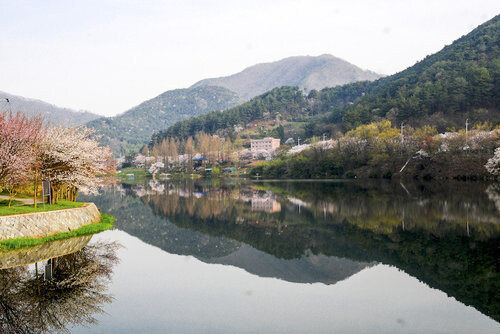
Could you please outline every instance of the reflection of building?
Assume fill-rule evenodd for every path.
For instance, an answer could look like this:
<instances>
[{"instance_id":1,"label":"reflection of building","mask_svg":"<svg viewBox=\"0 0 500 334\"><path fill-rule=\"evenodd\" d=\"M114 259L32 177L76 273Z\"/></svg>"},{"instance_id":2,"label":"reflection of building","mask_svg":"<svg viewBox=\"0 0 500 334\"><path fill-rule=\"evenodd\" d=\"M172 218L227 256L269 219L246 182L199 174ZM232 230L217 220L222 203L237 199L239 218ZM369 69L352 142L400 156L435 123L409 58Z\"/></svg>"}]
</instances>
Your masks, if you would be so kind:
<instances>
[{"instance_id":1,"label":"reflection of building","mask_svg":"<svg viewBox=\"0 0 500 334\"><path fill-rule=\"evenodd\" d=\"M278 202L272 198L268 197L252 197L252 211L260 211L273 212L277 212L281 210L281 206L279 202Z\"/></svg>"},{"instance_id":2,"label":"reflection of building","mask_svg":"<svg viewBox=\"0 0 500 334\"><path fill-rule=\"evenodd\" d=\"M267 138L261 139L251 140L251 151L253 152L261 150L269 151L273 151L277 149L280 145L280 139L278 139L270 137L265 137Z\"/></svg>"}]
</instances>

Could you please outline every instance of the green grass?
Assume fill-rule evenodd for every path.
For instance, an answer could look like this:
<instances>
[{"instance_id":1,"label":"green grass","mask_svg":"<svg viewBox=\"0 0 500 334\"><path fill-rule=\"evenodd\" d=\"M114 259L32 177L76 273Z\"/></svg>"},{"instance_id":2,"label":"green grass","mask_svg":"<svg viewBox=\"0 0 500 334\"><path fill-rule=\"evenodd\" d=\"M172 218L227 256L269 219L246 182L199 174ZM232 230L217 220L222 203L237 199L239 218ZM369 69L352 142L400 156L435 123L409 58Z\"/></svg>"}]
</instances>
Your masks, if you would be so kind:
<instances>
[{"instance_id":1,"label":"green grass","mask_svg":"<svg viewBox=\"0 0 500 334\"><path fill-rule=\"evenodd\" d=\"M9 201L10 200L0 200L0 208L4 206L7 206L8 208ZM23 202L15 200L12 200L11 204L12 206L17 205L22 205L23 203Z\"/></svg>"},{"instance_id":2,"label":"green grass","mask_svg":"<svg viewBox=\"0 0 500 334\"><path fill-rule=\"evenodd\" d=\"M151 175L147 175L146 171L144 169L138 168L122 168L116 175L117 178L121 179L120 181L124 183L133 184L143 183L145 181L151 178ZM134 177L135 179L134 181L130 181L129 182L127 174L130 173L134 173Z\"/></svg>"},{"instance_id":3,"label":"green grass","mask_svg":"<svg viewBox=\"0 0 500 334\"><path fill-rule=\"evenodd\" d=\"M11 206L9 209L8 204L8 200L0 200L0 216L29 213L50 211L66 209L75 208L81 207L84 203L61 200L56 204L45 204L45 209L43 203L38 203L36 208L32 205Z\"/></svg>"},{"instance_id":4,"label":"green grass","mask_svg":"<svg viewBox=\"0 0 500 334\"><path fill-rule=\"evenodd\" d=\"M55 235L41 238L18 238L5 240L0 242L0 252L7 252L26 248L30 248L44 243L76 237L91 235L99 233L109 229L113 227L115 219L112 215L102 214L99 222L87 225L72 231L59 233Z\"/></svg>"}]
</instances>

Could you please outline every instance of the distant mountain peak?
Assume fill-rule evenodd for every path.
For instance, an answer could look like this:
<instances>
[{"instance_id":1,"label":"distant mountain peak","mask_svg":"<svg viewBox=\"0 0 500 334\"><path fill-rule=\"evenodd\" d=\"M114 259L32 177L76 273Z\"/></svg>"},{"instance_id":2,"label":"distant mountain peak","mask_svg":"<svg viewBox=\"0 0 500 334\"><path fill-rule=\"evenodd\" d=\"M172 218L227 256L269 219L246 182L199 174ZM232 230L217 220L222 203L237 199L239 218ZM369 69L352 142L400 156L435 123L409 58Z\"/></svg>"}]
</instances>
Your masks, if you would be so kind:
<instances>
[{"instance_id":1,"label":"distant mountain peak","mask_svg":"<svg viewBox=\"0 0 500 334\"><path fill-rule=\"evenodd\" d=\"M8 98L10 102L0 106L2 110L10 110L14 112L21 112L28 116L42 115L49 124L54 125L62 124L67 125L80 125L101 117L101 116L87 111L75 110L67 108L59 107L53 104L37 99L28 98L7 93L0 91L0 98Z\"/></svg>"},{"instance_id":2,"label":"distant mountain peak","mask_svg":"<svg viewBox=\"0 0 500 334\"><path fill-rule=\"evenodd\" d=\"M357 81L372 80L376 80L382 76L372 71L364 70L344 60L329 54L323 54L319 56L292 56L276 61L257 64L246 68L242 71L238 73L224 77L204 79L194 84L192 87L207 86L219 86L224 87L235 92L244 100L248 100L258 95L277 87L286 86L297 86L306 90L319 89L336 86Z\"/></svg>"}]
</instances>

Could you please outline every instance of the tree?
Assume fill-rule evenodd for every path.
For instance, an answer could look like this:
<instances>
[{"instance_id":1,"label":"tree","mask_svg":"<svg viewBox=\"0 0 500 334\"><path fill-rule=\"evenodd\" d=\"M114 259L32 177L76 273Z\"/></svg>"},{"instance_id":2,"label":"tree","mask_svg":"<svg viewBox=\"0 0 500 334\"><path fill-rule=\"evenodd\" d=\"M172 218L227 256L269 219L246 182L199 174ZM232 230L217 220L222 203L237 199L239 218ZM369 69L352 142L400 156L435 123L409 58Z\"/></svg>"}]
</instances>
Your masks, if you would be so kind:
<instances>
[{"instance_id":1,"label":"tree","mask_svg":"<svg viewBox=\"0 0 500 334\"><path fill-rule=\"evenodd\" d=\"M200 132L196 134L196 139L199 151L204 158L208 158L208 157L210 150L210 136L203 132Z\"/></svg>"},{"instance_id":2,"label":"tree","mask_svg":"<svg viewBox=\"0 0 500 334\"><path fill-rule=\"evenodd\" d=\"M485 166L488 172L497 177L500 176L500 147L496 147L493 157L491 157L488 161Z\"/></svg>"},{"instance_id":3,"label":"tree","mask_svg":"<svg viewBox=\"0 0 500 334\"><path fill-rule=\"evenodd\" d=\"M185 154L187 155L188 163L189 170L192 171L192 166L193 168L192 161L195 150L194 149L194 141L192 137L190 136L189 136L185 144Z\"/></svg>"},{"instance_id":4,"label":"tree","mask_svg":"<svg viewBox=\"0 0 500 334\"><path fill-rule=\"evenodd\" d=\"M169 145L168 141L165 137L162 142L161 145L160 152L163 158L163 163L166 164L168 163Z\"/></svg>"},{"instance_id":5,"label":"tree","mask_svg":"<svg viewBox=\"0 0 500 334\"><path fill-rule=\"evenodd\" d=\"M28 118L19 112L14 114L11 112L0 112L0 188L6 189L9 193L10 198L9 205L10 207L13 198L16 194L19 187L27 182L29 178L30 171L35 162L39 147L37 144L42 138L43 119L39 117Z\"/></svg>"},{"instance_id":6,"label":"tree","mask_svg":"<svg viewBox=\"0 0 500 334\"><path fill-rule=\"evenodd\" d=\"M149 154L149 147L148 149L147 145L144 145L142 149L141 150L141 154L145 156L148 156Z\"/></svg>"},{"instance_id":7,"label":"tree","mask_svg":"<svg viewBox=\"0 0 500 334\"><path fill-rule=\"evenodd\" d=\"M221 141L219 137L215 135L211 136L209 136L209 143L210 147L209 152L209 158L210 162L214 167L216 162L220 159L220 153L222 145L221 146Z\"/></svg>"},{"instance_id":8,"label":"tree","mask_svg":"<svg viewBox=\"0 0 500 334\"><path fill-rule=\"evenodd\" d=\"M155 158L156 161L160 155L160 144L159 146L158 142L155 142L153 146L152 153Z\"/></svg>"},{"instance_id":9,"label":"tree","mask_svg":"<svg viewBox=\"0 0 500 334\"><path fill-rule=\"evenodd\" d=\"M70 200L76 200L78 189L82 187L88 187L90 191L94 191L103 182L102 176L114 173L115 165L109 147L101 147L96 139L92 137L95 131L81 127L71 127L59 126L48 129L46 136L41 143L40 168L43 177L51 182L51 186L53 194L52 199L54 203L60 198L66 198Z\"/></svg>"},{"instance_id":10,"label":"tree","mask_svg":"<svg viewBox=\"0 0 500 334\"><path fill-rule=\"evenodd\" d=\"M178 144L173 137L170 137L169 145L169 149L170 149L169 155L173 162L176 162L178 158Z\"/></svg>"}]
</instances>

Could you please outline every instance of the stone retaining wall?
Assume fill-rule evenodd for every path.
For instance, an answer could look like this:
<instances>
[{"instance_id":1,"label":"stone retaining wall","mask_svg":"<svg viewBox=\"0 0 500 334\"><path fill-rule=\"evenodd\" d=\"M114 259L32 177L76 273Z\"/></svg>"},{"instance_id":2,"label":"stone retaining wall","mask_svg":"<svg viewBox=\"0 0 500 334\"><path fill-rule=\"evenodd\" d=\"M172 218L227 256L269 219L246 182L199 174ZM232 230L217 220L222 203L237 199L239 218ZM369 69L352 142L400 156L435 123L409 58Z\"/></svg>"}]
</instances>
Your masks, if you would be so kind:
<instances>
[{"instance_id":1,"label":"stone retaining wall","mask_svg":"<svg viewBox=\"0 0 500 334\"><path fill-rule=\"evenodd\" d=\"M4 216L0 216L0 241L15 238L37 238L49 236L57 234L61 232L66 232L74 230L86 225L99 222L101 218L99 211L94 203L85 203L82 207L69 209L24 214Z\"/></svg>"},{"instance_id":2,"label":"stone retaining wall","mask_svg":"<svg viewBox=\"0 0 500 334\"><path fill-rule=\"evenodd\" d=\"M84 236L82 237L78 237L44 243L40 245L27 249L17 250L6 253L0 253L0 269L4 269L13 267L22 266L29 264L43 261L48 259L55 258L73 253L78 251L85 247L92 237L93 236Z\"/></svg>"}]
</instances>

